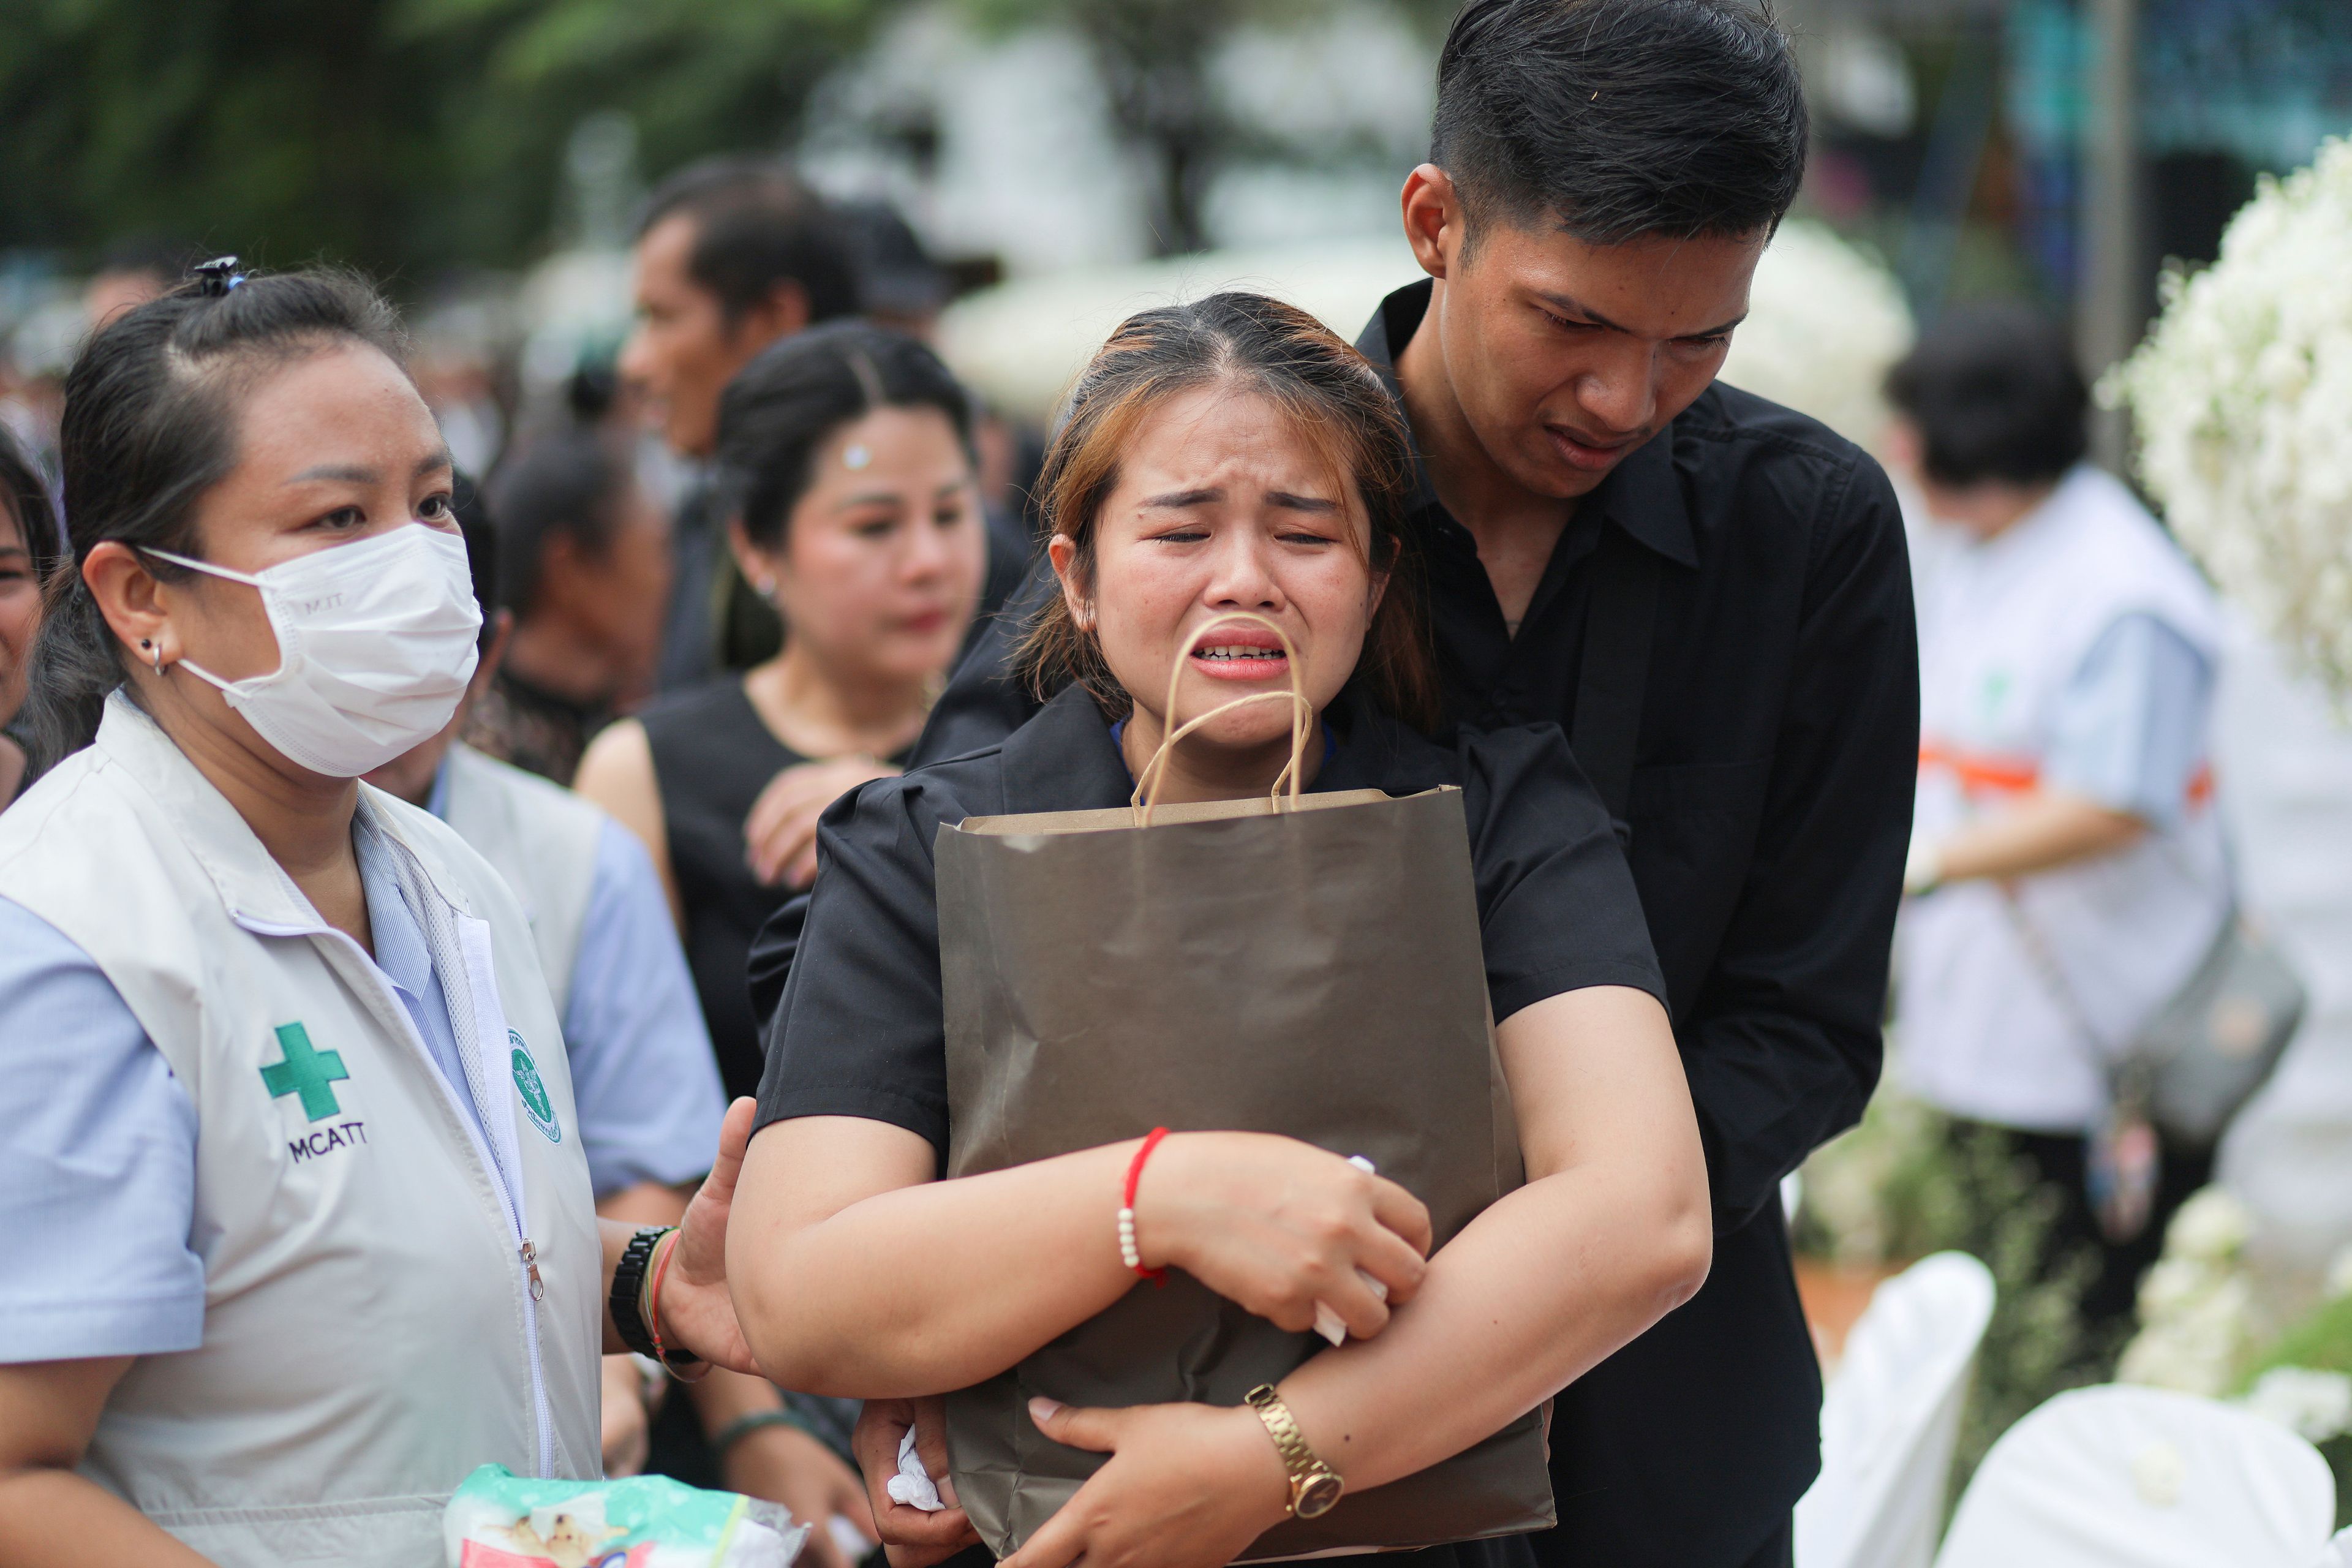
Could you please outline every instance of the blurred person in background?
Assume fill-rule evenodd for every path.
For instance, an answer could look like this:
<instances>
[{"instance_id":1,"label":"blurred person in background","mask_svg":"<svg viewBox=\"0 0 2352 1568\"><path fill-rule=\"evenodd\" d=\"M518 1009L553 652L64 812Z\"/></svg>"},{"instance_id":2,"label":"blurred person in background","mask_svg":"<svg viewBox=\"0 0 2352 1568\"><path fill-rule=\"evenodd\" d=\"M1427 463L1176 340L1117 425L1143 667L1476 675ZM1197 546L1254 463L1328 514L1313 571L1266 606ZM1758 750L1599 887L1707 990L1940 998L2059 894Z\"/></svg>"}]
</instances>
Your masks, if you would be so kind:
<instances>
[{"instance_id":1,"label":"blurred person in background","mask_svg":"<svg viewBox=\"0 0 2352 1568\"><path fill-rule=\"evenodd\" d=\"M593 742L580 771L579 788L638 833L654 857L680 923L725 1084L754 1091L764 1062L745 976L751 939L771 914L814 876L814 818L841 793L892 772L922 729L933 689L956 654L977 602L986 545L973 480L963 391L929 349L863 322L842 322L771 347L730 385L721 409L719 458L730 545L746 580L782 611L789 634L780 654L748 671L662 698Z\"/></svg>"},{"instance_id":2,"label":"blurred person in background","mask_svg":"<svg viewBox=\"0 0 2352 1568\"><path fill-rule=\"evenodd\" d=\"M486 351L477 343L446 336L429 341L419 352L416 369L419 389L444 433L459 472L477 476L492 472L504 449L508 429L507 416L498 395L497 377Z\"/></svg>"},{"instance_id":3,"label":"blurred person in background","mask_svg":"<svg viewBox=\"0 0 2352 1568\"><path fill-rule=\"evenodd\" d=\"M44 477L10 432L0 426L0 809L15 798L26 777L27 760L23 740L13 729L25 700L31 651L41 620L42 591L60 551L55 516Z\"/></svg>"},{"instance_id":4,"label":"blurred person in background","mask_svg":"<svg viewBox=\"0 0 2352 1568\"><path fill-rule=\"evenodd\" d=\"M474 487L460 475L453 495L477 601L484 612L478 666L455 714L438 734L367 774L365 781L445 820L501 875L521 902L562 1025L578 1114L578 1134L600 1215L639 1225L677 1224L717 1148L725 1106L684 960L657 881L642 846L610 816L569 791L474 751L457 738L496 669L513 623L495 592L499 541ZM608 1476L635 1473L646 1458L646 1386L632 1357L605 1357L603 1411L604 1467Z\"/></svg>"},{"instance_id":5,"label":"blurred person in background","mask_svg":"<svg viewBox=\"0 0 2352 1568\"><path fill-rule=\"evenodd\" d=\"M468 745L486 754L569 786L589 741L619 713L651 693L672 566L670 521L639 483L630 440L624 433L579 425L530 442L491 478L486 500L498 536L498 584L514 627L488 686L468 714L463 734Z\"/></svg>"},{"instance_id":6,"label":"blurred person in background","mask_svg":"<svg viewBox=\"0 0 2352 1568\"><path fill-rule=\"evenodd\" d=\"M864 315L870 321L935 346L940 317L950 296L950 280L894 205L883 197L865 196L838 201L834 205L858 268Z\"/></svg>"},{"instance_id":7,"label":"blurred person in background","mask_svg":"<svg viewBox=\"0 0 2352 1568\"><path fill-rule=\"evenodd\" d=\"M2092 1250L2098 1259L2081 1307L2093 1325L2123 1326L2172 1210L2210 1177L2212 1150L2165 1146L2152 1166L2111 1128L2107 1066L2199 965L2228 917L2233 899L2207 751L2221 630L2213 595L2160 527L2120 481L2087 462L2085 384L2061 330L2021 306L1981 306L1948 314L1889 374L1896 462L1910 470L1944 542L1920 595L1922 719L1916 816L1897 952L1896 1036L1903 1076L1916 1092L1958 1119L1961 1137L1990 1128L2048 1189L2056 1210L2050 1261ZM2118 1197L2136 1175L2147 1209L2138 1226L2100 1212L2091 1189Z\"/></svg>"},{"instance_id":8,"label":"blurred person in background","mask_svg":"<svg viewBox=\"0 0 2352 1568\"><path fill-rule=\"evenodd\" d=\"M856 313L860 304L856 262L828 206L785 167L769 160L731 156L703 160L674 173L651 191L640 217L633 258L636 321L616 368L644 400L646 414L674 454L690 462L706 464L712 456L720 394L736 373L769 344L814 324ZM772 647L779 635L767 608L743 592L727 563L721 518L707 486L698 486L677 510L673 544L676 565L657 679L664 690L697 684L722 668L722 638Z\"/></svg>"},{"instance_id":9,"label":"blurred person in background","mask_svg":"<svg viewBox=\"0 0 2352 1568\"><path fill-rule=\"evenodd\" d=\"M61 374L37 374L19 361L22 344L15 334L0 335L0 434L10 435L44 471L53 471L58 412L61 402Z\"/></svg>"},{"instance_id":10,"label":"blurred person in background","mask_svg":"<svg viewBox=\"0 0 2352 1568\"><path fill-rule=\"evenodd\" d=\"M125 311L153 300L173 287L194 255L192 247L149 236L118 241L102 252L96 268L83 289L83 312L89 331L94 332Z\"/></svg>"}]
</instances>

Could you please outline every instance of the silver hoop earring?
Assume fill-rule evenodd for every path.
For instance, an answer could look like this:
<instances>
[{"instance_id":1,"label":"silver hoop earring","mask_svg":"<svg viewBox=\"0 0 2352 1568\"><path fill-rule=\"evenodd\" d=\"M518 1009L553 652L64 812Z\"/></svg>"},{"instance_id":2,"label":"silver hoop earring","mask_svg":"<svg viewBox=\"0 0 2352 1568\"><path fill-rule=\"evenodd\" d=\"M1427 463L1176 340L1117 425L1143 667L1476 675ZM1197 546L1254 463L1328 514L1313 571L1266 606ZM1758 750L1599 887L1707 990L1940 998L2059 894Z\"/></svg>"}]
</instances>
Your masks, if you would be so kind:
<instances>
[{"instance_id":1,"label":"silver hoop earring","mask_svg":"<svg viewBox=\"0 0 2352 1568\"><path fill-rule=\"evenodd\" d=\"M164 670L160 648L156 648L151 639L142 639L140 647L151 652L151 661L154 673L160 678L164 674Z\"/></svg>"}]
</instances>

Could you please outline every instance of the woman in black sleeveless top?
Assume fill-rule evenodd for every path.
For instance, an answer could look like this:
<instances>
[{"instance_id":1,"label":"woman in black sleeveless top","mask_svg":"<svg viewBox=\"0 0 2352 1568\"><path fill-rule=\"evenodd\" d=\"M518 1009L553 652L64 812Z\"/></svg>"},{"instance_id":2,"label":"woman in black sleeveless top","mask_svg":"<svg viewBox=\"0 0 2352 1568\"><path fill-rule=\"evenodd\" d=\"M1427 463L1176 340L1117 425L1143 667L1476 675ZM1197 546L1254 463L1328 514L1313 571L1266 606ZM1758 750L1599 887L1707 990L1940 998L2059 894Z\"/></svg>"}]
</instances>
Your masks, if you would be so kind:
<instances>
[{"instance_id":1,"label":"woman in black sleeveless top","mask_svg":"<svg viewBox=\"0 0 2352 1568\"><path fill-rule=\"evenodd\" d=\"M684 916L681 936L729 1094L755 1093L762 1065L759 1029L746 980L748 944L764 922L796 889L781 882L760 880L746 858L746 821L772 780L813 760L781 742L746 692L746 679L730 678L658 700L640 717L665 819L669 880ZM868 767L869 777L898 770L904 750L890 756L887 767Z\"/></svg>"},{"instance_id":2,"label":"woman in black sleeveless top","mask_svg":"<svg viewBox=\"0 0 2352 1568\"><path fill-rule=\"evenodd\" d=\"M751 670L666 698L600 735L583 760L577 785L646 841L671 898L729 1095L756 1093L762 1056L745 973L751 941L769 916L814 876L814 818L839 793L896 772L972 617L985 566L985 530L973 477L965 396L939 359L915 341L862 323L842 322L783 340L754 359L726 389L719 416L719 458L730 540L745 580L777 606L788 629L782 652Z\"/></svg>"}]
</instances>

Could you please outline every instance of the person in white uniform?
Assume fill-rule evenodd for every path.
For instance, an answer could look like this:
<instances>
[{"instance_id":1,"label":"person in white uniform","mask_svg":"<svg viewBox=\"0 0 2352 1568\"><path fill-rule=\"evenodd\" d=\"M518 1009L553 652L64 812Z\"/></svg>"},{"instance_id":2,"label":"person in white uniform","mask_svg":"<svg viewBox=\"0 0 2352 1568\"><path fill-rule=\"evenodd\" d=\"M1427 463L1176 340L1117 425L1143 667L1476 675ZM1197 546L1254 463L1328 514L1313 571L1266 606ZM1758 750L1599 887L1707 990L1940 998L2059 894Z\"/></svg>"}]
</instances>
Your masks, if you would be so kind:
<instances>
[{"instance_id":1,"label":"person in white uniform","mask_svg":"<svg viewBox=\"0 0 2352 1568\"><path fill-rule=\"evenodd\" d=\"M2144 1129L2112 1125L2108 1072L2137 1033L2185 983L2218 937L2232 906L2231 884L2208 759L2208 722L2220 646L2217 604L2193 568L2122 482L2085 462L2087 391L2063 335L2022 308L1994 306L1953 313L1929 331L1888 380L1903 458L1946 540L1919 589L1923 734L1908 902L1898 928L1896 1042L1904 1080L1971 1131L1989 1126L2054 1191L2053 1258L2086 1246L2099 1253L2082 1310L2092 1324L2122 1323L2171 1211L2210 1174L2211 1150L2153 1146Z\"/></svg>"},{"instance_id":2,"label":"person in white uniform","mask_svg":"<svg viewBox=\"0 0 2352 1568\"><path fill-rule=\"evenodd\" d=\"M404 370L390 310L353 279L314 272L250 279L210 263L194 281L99 331L68 375L61 447L72 553L35 652L30 721L39 780L0 818L0 1214L19 1250L0 1288L0 1560L14 1564L412 1564L438 1559L440 1504L478 1464L559 1478L597 1473L599 1352L648 1349L689 1373L699 1359L749 1369L724 1285L722 1236L751 1106L735 1108L682 1231L599 1224L562 1032L527 918L499 875L434 816L356 781L444 727L474 670L479 620L452 516L449 456Z\"/></svg>"}]
</instances>

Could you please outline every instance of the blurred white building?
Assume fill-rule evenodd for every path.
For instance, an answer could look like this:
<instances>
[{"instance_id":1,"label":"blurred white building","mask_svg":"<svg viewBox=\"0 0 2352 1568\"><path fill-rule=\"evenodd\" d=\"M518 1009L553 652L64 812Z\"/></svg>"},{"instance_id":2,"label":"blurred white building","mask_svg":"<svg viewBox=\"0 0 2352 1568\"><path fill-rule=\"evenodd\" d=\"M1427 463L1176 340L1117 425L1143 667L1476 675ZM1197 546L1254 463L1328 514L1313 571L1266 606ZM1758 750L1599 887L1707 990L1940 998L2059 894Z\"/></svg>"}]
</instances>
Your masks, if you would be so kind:
<instances>
[{"instance_id":1,"label":"blurred white building","mask_svg":"<svg viewBox=\"0 0 2352 1568\"><path fill-rule=\"evenodd\" d=\"M1143 260L1155 254L1148 199L1153 178L1147 151L1122 141L1087 43L1059 26L995 33L977 29L952 0L935 0L899 19L864 58L822 85L809 110L799 158L810 178L829 192L889 195L932 248L943 256L994 256L1013 278ZM1314 10L1297 26L1238 28L1214 53L1209 82L1222 115L1246 134L1214 174L1203 205L1211 242L1223 248L1332 241L1393 234L1402 179L1425 152L1437 44L1381 0L1343 0Z\"/></svg>"}]
</instances>

